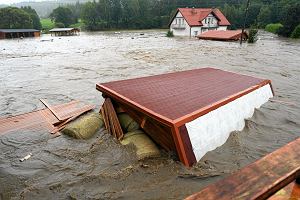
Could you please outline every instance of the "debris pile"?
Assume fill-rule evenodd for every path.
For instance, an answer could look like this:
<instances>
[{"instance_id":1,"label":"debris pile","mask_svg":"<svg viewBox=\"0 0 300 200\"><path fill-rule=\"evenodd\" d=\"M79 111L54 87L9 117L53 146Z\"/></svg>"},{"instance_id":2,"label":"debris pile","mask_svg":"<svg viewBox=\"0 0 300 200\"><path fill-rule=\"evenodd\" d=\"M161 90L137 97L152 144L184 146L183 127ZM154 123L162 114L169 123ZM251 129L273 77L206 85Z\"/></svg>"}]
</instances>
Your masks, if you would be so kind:
<instances>
[{"instance_id":1,"label":"debris pile","mask_svg":"<svg viewBox=\"0 0 300 200\"><path fill-rule=\"evenodd\" d=\"M78 101L72 101L68 103L58 105L50 106L45 100L41 100L47 108L27 113L11 117L6 117L0 118L0 135L20 130L44 130L56 135L56 136L60 135L59 131L65 128L67 124L83 114L95 108L95 105L82 105L82 103Z\"/></svg>"}]
</instances>

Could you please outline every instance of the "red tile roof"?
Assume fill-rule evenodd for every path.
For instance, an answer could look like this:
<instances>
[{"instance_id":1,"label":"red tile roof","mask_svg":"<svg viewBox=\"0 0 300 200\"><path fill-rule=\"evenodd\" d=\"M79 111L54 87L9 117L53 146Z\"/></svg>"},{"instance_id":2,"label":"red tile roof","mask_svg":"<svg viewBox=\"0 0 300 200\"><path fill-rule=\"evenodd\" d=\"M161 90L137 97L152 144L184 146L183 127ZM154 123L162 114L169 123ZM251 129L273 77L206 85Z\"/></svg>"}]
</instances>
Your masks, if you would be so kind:
<instances>
[{"instance_id":1,"label":"red tile roof","mask_svg":"<svg viewBox=\"0 0 300 200\"><path fill-rule=\"evenodd\" d=\"M219 9L207 8L178 8L178 10L176 14L179 12L181 13L187 22L190 26L201 26L203 25L201 21L206 18L209 14L213 14L217 19L218 17L218 24L222 26L227 26L231 25L230 23ZM175 14L174 18L176 16Z\"/></svg>"},{"instance_id":2,"label":"red tile roof","mask_svg":"<svg viewBox=\"0 0 300 200\"><path fill-rule=\"evenodd\" d=\"M199 39L216 40L239 40L242 32L241 30L225 30L227 31L221 30L212 30L203 33L198 36ZM248 37L247 33L245 32L244 31L245 37Z\"/></svg>"}]
</instances>

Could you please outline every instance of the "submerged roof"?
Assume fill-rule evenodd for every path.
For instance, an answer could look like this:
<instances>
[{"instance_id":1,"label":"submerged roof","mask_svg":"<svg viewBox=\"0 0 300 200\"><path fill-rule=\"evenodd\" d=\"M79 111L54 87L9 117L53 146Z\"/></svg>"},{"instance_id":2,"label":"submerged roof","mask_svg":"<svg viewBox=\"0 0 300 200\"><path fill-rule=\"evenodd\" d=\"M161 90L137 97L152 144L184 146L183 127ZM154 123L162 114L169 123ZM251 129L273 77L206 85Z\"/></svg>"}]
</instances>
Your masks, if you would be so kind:
<instances>
[{"instance_id":1,"label":"submerged roof","mask_svg":"<svg viewBox=\"0 0 300 200\"><path fill-rule=\"evenodd\" d=\"M78 28L54 28L48 31L51 32L57 32L66 31L79 30Z\"/></svg>"},{"instance_id":2,"label":"submerged roof","mask_svg":"<svg viewBox=\"0 0 300 200\"><path fill-rule=\"evenodd\" d=\"M269 80L265 80L244 75L237 74L212 68L202 68L193 70L185 71L134 79L118 81L100 84L97 84L97 89L104 93L109 95L121 102L133 106L164 123L169 124L174 124L189 116L195 114L199 116L203 115L210 111L219 107L226 101L229 102L262 86L270 82Z\"/></svg>"},{"instance_id":3,"label":"submerged roof","mask_svg":"<svg viewBox=\"0 0 300 200\"><path fill-rule=\"evenodd\" d=\"M208 31L204 32L197 37L201 39L219 40L239 40L242 33L242 30L210 30L212 31ZM245 36L248 37L247 32L244 32Z\"/></svg>"},{"instance_id":4,"label":"submerged roof","mask_svg":"<svg viewBox=\"0 0 300 200\"><path fill-rule=\"evenodd\" d=\"M41 32L39 30L33 29L0 29L0 32L9 33L13 33L28 32Z\"/></svg>"},{"instance_id":5,"label":"submerged roof","mask_svg":"<svg viewBox=\"0 0 300 200\"><path fill-rule=\"evenodd\" d=\"M178 8L174 18L179 11L183 16L187 22L190 26L202 26L202 20L204 20L209 14L213 14L218 20L218 24L222 26L227 26L231 25L230 23L224 15L219 9L215 8Z\"/></svg>"}]
</instances>

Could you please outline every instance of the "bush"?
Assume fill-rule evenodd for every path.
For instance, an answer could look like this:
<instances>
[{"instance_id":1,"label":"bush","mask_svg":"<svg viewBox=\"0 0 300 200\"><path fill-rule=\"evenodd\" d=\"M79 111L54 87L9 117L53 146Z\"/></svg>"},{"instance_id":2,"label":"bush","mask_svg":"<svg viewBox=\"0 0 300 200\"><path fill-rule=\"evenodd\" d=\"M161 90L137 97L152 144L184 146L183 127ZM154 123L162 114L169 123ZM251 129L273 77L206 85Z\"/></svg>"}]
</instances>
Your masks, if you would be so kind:
<instances>
[{"instance_id":1,"label":"bush","mask_svg":"<svg viewBox=\"0 0 300 200\"><path fill-rule=\"evenodd\" d=\"M171 31L169 30L166 35L168 37L174 37L173 31Z\"/></svg>"},{"instance_id":2,"label":"bush","mask_svg":"<svg viewBox=\"0 0 300 200\"><path fill-rule=\"evenodd\" d=\"M283 25L279 23L275 23L277 24L270 24L266 25L265 30L272 33L277 34L280 29L283 28Z\"/></svg>"},{"instance_id":3,"label":"bush","mask_svg":"<svg viewBox=\"0 0 300 200\"><path fill-rule=\"evenodd\" d=\"M294 30L291 35L291 38L300 38L300 23Z\"/></svg>"},{"instance_id":4,"label":"bush","mask_svg":"<svg viewBox=\"0 0 300 200\"><path fill-rule=\"evenodd\" d=\"M255 43L257 40L257 35L258 29L252 28L249 30L249 34L248 43Z\"/></svg>"}]
</instances>

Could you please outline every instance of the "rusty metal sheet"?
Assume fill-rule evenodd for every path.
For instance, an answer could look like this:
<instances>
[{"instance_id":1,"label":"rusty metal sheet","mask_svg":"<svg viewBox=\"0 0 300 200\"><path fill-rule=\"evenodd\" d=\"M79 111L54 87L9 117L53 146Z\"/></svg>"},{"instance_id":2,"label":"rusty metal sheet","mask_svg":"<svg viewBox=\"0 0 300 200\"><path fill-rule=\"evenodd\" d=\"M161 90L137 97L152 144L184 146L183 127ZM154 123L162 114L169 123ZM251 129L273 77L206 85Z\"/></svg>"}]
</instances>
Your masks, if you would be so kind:
<instances>
[{"instance_id":1,"label":"rusty metal sheet","mask_svg":"<svg viewBox=\"0 0 300 200\"><path fill-rule=\"evenodd\" d=\"M198 193L190 196L185 200L194 200L198 199L213 200L217 199L222 200L234 199L251 200L266 199L293 181L300 176L300 137L294 141L275 151L267 155L261 159L247 166L239 171L220 181L207 187Z\"/></svg>"}]
</instances>

